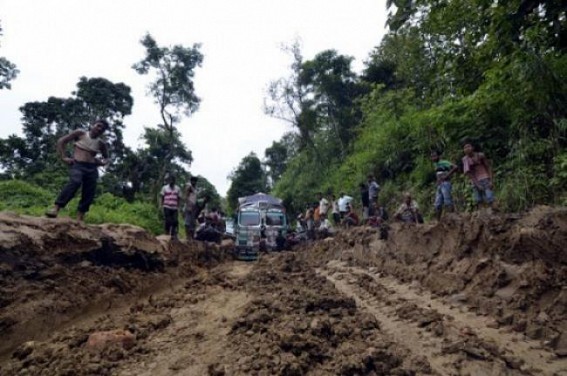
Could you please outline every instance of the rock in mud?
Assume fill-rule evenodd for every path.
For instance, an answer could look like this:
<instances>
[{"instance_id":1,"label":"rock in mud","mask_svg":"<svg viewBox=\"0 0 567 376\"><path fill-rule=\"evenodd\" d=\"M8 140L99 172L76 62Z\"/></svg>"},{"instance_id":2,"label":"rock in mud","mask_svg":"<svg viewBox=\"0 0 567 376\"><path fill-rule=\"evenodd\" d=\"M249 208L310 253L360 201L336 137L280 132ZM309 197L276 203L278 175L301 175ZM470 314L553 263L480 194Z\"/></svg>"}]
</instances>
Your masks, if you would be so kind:
<instances>
[{"instance_id":1,"label":"rock in mud","mask_svg":"<svg viewBox=\"0 0 567 376\"><path fill-rule=\"evenodd\" d=\"M114 344L118 344L127 349L132 348L135 344L136 338L130 331L126 330L113 330L109 331L104 331L92 333L89 337L86 344L86 348L90 350L102 350Z\"/></svg>"}]
</instances>

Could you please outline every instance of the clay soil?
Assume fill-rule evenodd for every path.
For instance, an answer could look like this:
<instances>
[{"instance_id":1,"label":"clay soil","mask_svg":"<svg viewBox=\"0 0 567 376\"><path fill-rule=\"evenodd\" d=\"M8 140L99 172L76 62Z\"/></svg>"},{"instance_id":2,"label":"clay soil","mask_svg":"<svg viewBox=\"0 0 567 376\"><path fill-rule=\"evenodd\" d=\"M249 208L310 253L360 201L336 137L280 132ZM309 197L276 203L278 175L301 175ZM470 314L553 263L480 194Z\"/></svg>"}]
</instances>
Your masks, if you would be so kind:
<instances>
[{"instance_id":1,"label":"clay soil","mask_svg":"<svg viewBox=\"0 0 567 376\"><path fill-rule=\"evenodd\" d=\"M525 214L451 214L439 222L419 226L390 224L387 239L381 239L379 230L363 227L342 231L332 238L298 246L290 251L262 255L257 262L236 262L227 250L216 245L155 238L136 227L125 225L86 226L69 219L48 220L0 212L0 375L468 375L567 375L567 208L538 207ZM116 343L93 349L86 344L92 333L117 329L130 331L136 338L132 347Z\"/></svg>"}]
</instances>

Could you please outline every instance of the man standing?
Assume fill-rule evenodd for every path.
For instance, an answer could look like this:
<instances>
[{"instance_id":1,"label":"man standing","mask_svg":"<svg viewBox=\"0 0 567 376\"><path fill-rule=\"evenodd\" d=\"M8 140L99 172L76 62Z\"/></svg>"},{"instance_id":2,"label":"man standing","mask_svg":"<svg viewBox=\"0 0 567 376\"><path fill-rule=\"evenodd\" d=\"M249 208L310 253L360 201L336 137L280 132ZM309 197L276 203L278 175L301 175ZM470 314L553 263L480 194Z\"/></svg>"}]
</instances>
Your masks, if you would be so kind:
<instances>
[{"instance_id":1,"label":"man standing","mask_svg":"<svg viewBox=\"0 0 567 376\"><path fill-rule=\"evenodd\" d=\"M436 151L432 151L431 156L431 161L433 162L436 172L436 176L437 186L434 205L436 218L440 221L442 213L443 206L450 212L454 210L452 199L452 187L450 179L451 175L458 170L457 166L449 161L440 159L441 154Z\"/></svg>"},{"instance_id":2,"label":"man standing","mask_svg":"<svg viewBox=\"0 0 567 376\"><path fill-rule=\"evenodd\" d=\"M341 220L347 212L347 205L350 204L353 199L353 198L347 195L343 192L341 192L338 200L338 204Z\"/></svg>"},{"instance_id":3,"label":"man standing","mask_svg":"<svg viewBox=\"0 0 567 376\"><path fill-rule=\"evenodd\" d=\"M172 240L177 239L178 225L178 211L181 194L180 188L175 184L176 180L174 176L170 175L168 179L168 184L164 185L160 193L161 201L161 206L163 209L165 224L165 230L166 234L170 235Z\"/></svg>"},{"instance_id":4,"label":"man standing","mask_svg":"<svg viewBox=\"0 0 567 376\"><path fill-rule=\"evenodd\" d=\"M325 198L321 192L318 193L319 203L319 212L321 216L323 215L327 215L329 208L330 205L328 200Z\"/></svg>"},{"instance_id":5,"label":"man standing","mask_svg":"<svg viewBox=\"0 0 567 376\"><path fill-rule=\"evenodd\" d=\"M83 221L85 215L88 211L94 199L98 177L98 167L107 165L109 162L107 145L99 138L109 127L109 123L104 120L96 120L88 131L78 129L60 138L57 142L57 152L63 162L70 166L69 181L63 188L56 200L54 206L45 213L50 218L56 218L61 208L64 208L67 204L75 195L78 189L82 186L81 198L78 205L77 220ZM73 158L67 157L65 152L66 146L70 141L74 141ZM96 158L99 153L103 158Z\"/></svg>"},{"instance_id":6,"label":"man standing","mask_svg":"<svg viewBox=\"0 0 567 376\"><path fill-rule=\"evenodd\" d=\"M334 194L331 194L330 199L331 197L332 207L332 214L333 220L335 225L339 225L341 220L339 205L339 203Z\"/></svg>"},{"instance_id":7,"label":"man standing","mask_svg":"<svg viewBox=\"0 0 567 376\"><path fill-rule=\"evenodd\" d=\"M478 152L475 151L471 142L465 142L463 146L464 156L462 159L463 167L463 171L471 180L473 187L474 199L477 207L484 201L487 205L491 207L494 200L493 185L492 181L493 176L491 167L484 153Z\"/></svg>"},{"instance_id":8,"label":"man standing","mask_svg":"<svg viewBox=\"0 0 567 376\"><path fill-rule=\"evenodd\" d=\"M369 196L370 198L368 186L363 182L359 185L360 190L362 209L363 207L362 215L363 219L363 223L367 223L365 222L369 219L370 211L370 201Z\"/></svg>"},{"instance_id":9,"label":"man standing","mask_svg":"<svg viewBox=\"0 0 567 376\"><path fill-rule=\"evenodd\" d=\"M378 200L377 200L380 187L376 181L374 175L370 174L367 176L368 188L369 204L369 208L373 208L378 207ZM373 211L372 213L371 211L370 215L374 215Z\"/></svg>"},{"instance_id":10,"label":"man standing","mask_svg":"<svg viewBox=\"0 0 567 376\"><path fill-rule=\"evenodd\" d=\"M184 218L186 234L187 240L193 237L195 229L195 223L198 215L197 198L197 187L196 187L198 179L196 176L190 177L190 182L186 185L185 190L185 209Z\"/></svg>"}]
</instances>

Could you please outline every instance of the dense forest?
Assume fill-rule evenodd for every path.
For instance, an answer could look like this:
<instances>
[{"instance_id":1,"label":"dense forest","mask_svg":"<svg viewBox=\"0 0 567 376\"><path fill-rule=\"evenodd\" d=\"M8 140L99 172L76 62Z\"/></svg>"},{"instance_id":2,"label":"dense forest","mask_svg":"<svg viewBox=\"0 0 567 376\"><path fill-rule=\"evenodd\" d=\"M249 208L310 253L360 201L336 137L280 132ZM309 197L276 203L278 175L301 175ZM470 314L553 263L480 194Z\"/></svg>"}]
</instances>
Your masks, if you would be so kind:
<instances>
[{"instance_id":1,"label":"dense forest","mask_svg":"<svg viewBox=\"0 0 567 376\"><path fill-rule=\"evenodd\" d=\"M491 160L495 173L494 185L500 210L517 211L538 204L567 204L567 54L567 17L564 0L513 0L504 2L480 0L388 0L388 33L368 56L362 72L352 71L353 58L334 50L322 51L311 59L304 59L300 40L291 43L282 50L290 59L290 70L270 83L264 102L265 114L290 124L290 131L266 149L263 157L250 152L233 171L225 209L233 211L240 196L266 190L283 199L292 213L302 210L305 204L316 200L316 192L344 192L358 198L358 185L373 173L381 186L380 201L391 209L406 190L412 192L427 215L431 215L435 184L430 152L436 150L455 163L461 160L463 139L471 140ZM181 185L189 178L188 167L192 160L191 151L180 141L179 120L198 111L200 100L193 87L194 70L204 62L199 45L162 47L148 34L141 41L147 55L131 68L154 79L147 86L163 122L144 129L145 146L135 151L123 144L122 133L133 105L129 86L102 78L82 78L68 98L49 97L45 102L26 103L21 107L23 136L12 135L0 141L0 184L23 184L31 189L44 189L53 197L66 179L65 166L56 160L55 141L81 123L85 127L96 118L111 119L110 141L114 162L103 175L99 190L108 196L101 201L120 207L121 214L134 205L148 205L147 212L155 216L155 197L167 174L176 174ZM470 183L461 175L454 178L454 194L458 208L465 211L471 202ZM5 58L0 58L0 89L10 89L10 81L17 78L17 67ZM222 202L214 187L203 178L204 193L213 196L213 206ZM2 209L17 209L19 200L4 201ZM102 214L90 221L110 220Z\"/></svg>"},{"instance_id":2,"label":"dense forest","mask_svg":"<svg viewBox=\"0 0 567 376\"><path fill-rule=\"evenodd\" d=\"M489 158L495 171L494 184L500 210L517 211L538 204L567 204L567 139L567 20L565 3L559 0L549 1L516 0L503 2L479 0L434 1L430 0L396 1L389 0L388 33L370 55L361 74L354 73L351 68L352 58L333 50L323 51L310 60L303 59L300 42L285 48L291 59L289 75L271 83L265 106L267 114L287 121L294 130L265 150L263 179L255 179L284 200L293 211L300 211L306 203L316 201L316 192L344 192L358 198L358 185L366 180L367 174L374 174L382 188L380 199L389 208L399 201L403 191L411 191L426 213L430 215L434 193L434 171L430 158L431 151L441 151L446 159L458 164L463 154L463 140L468 139ZM454 194L461 211L470 208L472 194L468 180L460 175L454 179ZM245 176L259 164L257 155L248 155L235 172ZM228 195L229 204L245 190L233 184Z\"/></svg>"}]
</instances>

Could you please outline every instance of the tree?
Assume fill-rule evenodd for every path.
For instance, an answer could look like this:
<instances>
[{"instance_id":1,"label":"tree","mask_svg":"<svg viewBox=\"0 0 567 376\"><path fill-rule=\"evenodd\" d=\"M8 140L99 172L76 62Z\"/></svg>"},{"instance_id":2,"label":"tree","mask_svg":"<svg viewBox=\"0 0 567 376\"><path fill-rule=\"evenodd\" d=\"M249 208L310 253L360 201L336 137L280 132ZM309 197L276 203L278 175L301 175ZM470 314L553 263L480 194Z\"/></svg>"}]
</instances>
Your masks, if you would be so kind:
<instances>
[{"instance_id":1,"label":"tree","mask_svg":"<svg viewBox=\"0 0 567 376\"><path fill-rule=\"evenodd\" d=\"M270 186L275 185L285 170L287 159L288 159L287 148L285 144L281 142L274 141L270 147L265 150L265 156L264 165L267 166L267 175L270 181Z\"/></svg>"},{"instance_id":2,"label":"tree","mask_svg":"<svg viewBox=\"0 0 567 376\"><path fill-rule=\"evenodd\" d=\"M315 112L317 121L317 129L330 134L326 139L329 144L339 146L335 148L330 148L330 155L337 155L344 159L349 145L354 135L353 131L359 120L358 112L354 103L355 99L362 93L357 82L357 77L351 70L352 57L338 54L336 50L327 50L317 54L314 59L303 63L300 75L300 83L312 96L313 100L311 110Z\"/></svg>"},{"instance_id":3,"label":"tree","mask_svg":"<svg viewBox=\"0 0 567 376\"><path fill-rule=\"evenodd\" d=\"M162 129L169 135L169 144L163 159L160 176L164 177L172 162L176 158L175 151L175 129L180 120L182 115L189 116L198 109L200 101L195 92L193 79L195 74L194 70L202 64L203 56L199 50L201 45L195 43L190 49L177 44L172 47L160 47L149 33L140 41L146 50L146 58L133 65L133 69L140 74L145 75L151 72L155 74L155 78L149 85L149 93L159 107L160 114L163 123L157 126Z\"/></svg>"},{"instance_id":4,"label":"tree","mask_svg":"<svg viewBox=\"0 0 567 376\"><path fill-rule=\"evenodd\" d=\"M291 46L283 46L281 50L292 55L291 74L285 78L281 78L270 83L268 89L268 96L265 100L264 107L264 112L270 116L286 122L299 131L299 146L301 150L307 147L315 149L313 135L316 129L316 115L312 108L313 102L310 98L310 94L305 86L301 82L301 74L303 63L303 57L301 51L301 45L299 41L295 41Z\"/></svg>"},{"instance_id":5,"label":"tree","mask_svg":"<svg viewBox=\"0 0 567 376\"><path fill-rule=\"evenodd\" d=\"M11 81L16 78L19 72L15 64L11 63L7 58L0 56L0 89L11 89ZM2 28L0 25L0 37L2 34Z\"/></svg>"},{"instance_id":6,"label":"tree","mask_svg":"<svg viewBox=\"0 0 567 376\"><path fill-rule=\"evenodd\" d=\"M103 78L88 78L82 77L77 85L78 89L74 92L72 97L66 98L49 97L46 102L30 102L19 108L23 115L23 137L12 135L5 139L0 140L0 164L11 177L30 178L36 175L51 176L53 172L60 172L66 167L59 162L55 147L58 138L78 128L87 128L98 118L110 119L111 131L107 133L107 140L111 146L111 152L115 160L120 161L126 151L123 141L122 131L124 127L123 118L131 113L133 100L130 94L130 88L122 83L113 83ZM44 180L49 182L48 177Z\"/></svg>"},{"instance_id":7,"label":"tree","mask_svg":"<svg viewBox=\"0 0 567 376\"><path fill-rule=\"evenodd\" d=\"M170 163L168 173L175 175L180 183L185 181L186 170L185 166L193 162L191 153L181 140L179 131L174 129L172 135L167 131L161 128L153 128L145 127L141 137L144 141L144 147L134 151L128 150L121 163L117 164L113 173L104 176L104 182L110 191L117 195L122 195L130 199L139 193L152 200L156 193L154 188L163 186L166 177L161 174L162 163L172 149L175 157ZM173 143L171 138L173 134Z\"/></svg>"},{"instance_id":8,"label":"tree","mask_svg":"<svg viewBox=\"0 0 567 376\"><path fill-rule=\"evenodd\" d=\"M266 191L267 186L266 175L262 167L262 163L255 153L252 152L244 157L237 168L228 177L231 181L231 185L227 193L227 198L229 210L235 210L238 205L238 198L260 192Z\"/></svg>"}]
</instances>

